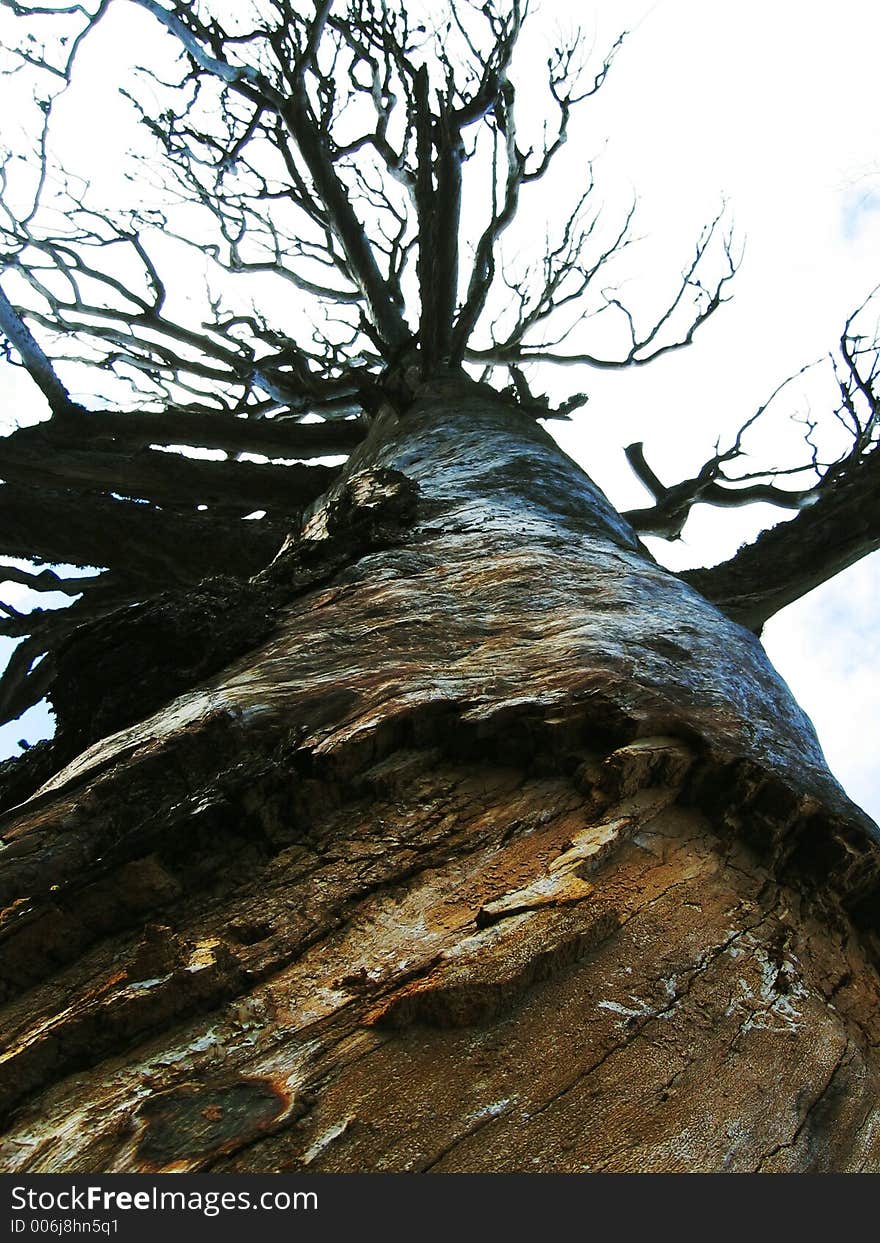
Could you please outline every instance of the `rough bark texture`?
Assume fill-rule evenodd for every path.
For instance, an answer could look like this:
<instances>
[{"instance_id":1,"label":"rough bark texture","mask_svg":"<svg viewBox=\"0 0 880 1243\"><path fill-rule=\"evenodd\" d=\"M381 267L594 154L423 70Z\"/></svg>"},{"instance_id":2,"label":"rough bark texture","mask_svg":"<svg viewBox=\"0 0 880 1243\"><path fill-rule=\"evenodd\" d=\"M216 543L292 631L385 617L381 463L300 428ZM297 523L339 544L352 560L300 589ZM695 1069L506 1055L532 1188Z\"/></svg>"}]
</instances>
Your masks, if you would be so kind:
<instances>
[{"instance_id":1,"label":"rough bark texture","mask_svg":"<svg viewBox=\"0 0 880 1243\"><path fill-rule=\"evenodd\" d=\"M813 732L753 637L652 561L590 480L518 409L454 380L434 384L405 411L384 410L338 483L250 590L269 610L260 644L150 716L90 745L3 820L0 877L3 1009L2 1160L5 1170L840 1170L880 1168L877 831L829 777ZM67 729L89 735L70 696Z\"/></svg>"}]
</instances>

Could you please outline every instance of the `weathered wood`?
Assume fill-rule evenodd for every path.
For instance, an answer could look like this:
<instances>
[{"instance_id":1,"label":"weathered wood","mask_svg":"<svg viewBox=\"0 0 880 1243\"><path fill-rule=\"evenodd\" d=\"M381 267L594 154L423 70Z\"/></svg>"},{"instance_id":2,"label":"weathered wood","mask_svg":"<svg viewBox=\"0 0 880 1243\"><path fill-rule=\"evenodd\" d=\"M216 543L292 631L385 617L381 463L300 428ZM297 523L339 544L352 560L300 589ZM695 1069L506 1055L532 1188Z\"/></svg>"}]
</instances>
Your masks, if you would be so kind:
<instances>
[{"instance_id":1,"label":"weathered wood","mask_svg":"<svg viewBox=\"0 0 880 1243\"><path fill-rule=\"evenodd\" d=\"M419 486L417 510L392 547L367 547L281 611L274 632L249 653L145 719L91 745L0 823L4 1139L0 1154L5 1170L613 1170L878 1169L878 979L874 959L878 874L877 832L829 776L811 728L751 635L649 559L598 490L533 421L486 391L452 380L426 390L405 413L384 410L346 470L346 505L369 514L388 501L398 471ZM337 538L341 483L303 524L309 541ZM293 541L270 571L281 584L295 550Z\"/></svg>"}]
</instances>

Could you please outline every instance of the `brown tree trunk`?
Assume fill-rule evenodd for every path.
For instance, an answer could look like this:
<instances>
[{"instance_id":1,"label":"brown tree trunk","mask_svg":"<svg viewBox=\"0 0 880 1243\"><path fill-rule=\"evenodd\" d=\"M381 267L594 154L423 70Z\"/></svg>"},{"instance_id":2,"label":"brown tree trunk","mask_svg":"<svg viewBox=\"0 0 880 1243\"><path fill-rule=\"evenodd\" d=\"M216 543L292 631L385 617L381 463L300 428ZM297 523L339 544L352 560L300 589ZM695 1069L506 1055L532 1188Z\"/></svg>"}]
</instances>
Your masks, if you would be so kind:
<instances>
[{"instance_id":1,"label":"brown tree trunk","mask_svg":"<svg viewBox=\"0 0 880 1243\"><path fill-rule=\"evenodd\" d=\"M4 821L2 832L3 1169L36 1171L527 1170L843 1170L880 1168L876 831L829 777L812 730L753 637L652 561L599 491L534 422L502 399L453 378L427 387L404 414L384 409L341 482L261 580L289 598L270 637L227 668L148 718L90 746Z\"/></svg>"}]
</instances>

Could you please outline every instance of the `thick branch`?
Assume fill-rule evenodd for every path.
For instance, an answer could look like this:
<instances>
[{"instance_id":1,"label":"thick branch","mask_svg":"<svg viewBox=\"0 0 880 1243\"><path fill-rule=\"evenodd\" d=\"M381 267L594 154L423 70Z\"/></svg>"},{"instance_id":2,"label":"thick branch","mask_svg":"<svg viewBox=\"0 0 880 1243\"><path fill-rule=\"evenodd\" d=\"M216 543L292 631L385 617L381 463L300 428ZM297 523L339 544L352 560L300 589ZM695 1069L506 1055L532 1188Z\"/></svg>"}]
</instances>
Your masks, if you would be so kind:
<instances>
[{"instance_id":1,"label":"thick branch","mask_svg":"<svg viewBox=\"0 0 880 1243\"><path fill-rule=\"evenodd\" d=\"M448 361L452 346L452 326L457 291L459 222L461 201L461 167L463 153L459 126L447 103L441 100L441 115L436 119L430 111L427 68L422 67L416 76L414 105L416 118L418 164L416 195L419 235L418 271L421 307L419 335L425 369L429 372L436 363Z\"/></svg>"},{"instance_id":2,"label":"thick branch","mask_svg":"<svg viewBox=\"0 0 880 1243\"><path fill-rule=\"evenodd\" d=\"M33 591L46 592L60 591L70 595L76 595L85 590L92 589L104 580L105 576L101 574L67 579L50 569L33 572L7 564L0 564L0 582L8 581L24 586Z\"/></svg>"},{"instance_id":3,"label":"thick branch","mask_svg":"<svg viewBox=\"0 0 880 1243\"><path fill-rule=\"evenodd\" d=\"M628 462L638 478L655 499L653 506L626 511L624 516L637 532L671 540L679 538L693 506L699 502L725 508L738 508L757 502L763 502L789 509L801 509L812 503L818 493L819 485L799 490L788 490L767 482L737 484L727 479L722 472L723 462L739 454L739 447L715 455L694 477L670 486L664 486L646 461L642 442L635 442L624 449ZM769 471L768 474L784 473Z\"/></svg>"},{"instance_id":4,"label":"thick branch","mask_svg":"<svg viewBox=\"0 0 880 1243\"><path fill-rule=\"evenodd\" d=\"M105 566L129 573L134 580L165 587L201 581L202 577L222 573L249 576L270 562L291 528L290 517L274 522L270 515L261 521L245 521L207 512L167 511L102 495L8 483L0 488L0 554L58 564L65 563L86 566Z\"/></svg>"},{"instance_id":5,"label":"thick branch","mask_svg":"<svg viewBox=\"0 0 880 1243\"><path fill-rule=\"evenodd\" d=\"M353 208L346 190L335 171L332 157L310 107L303 74L315 61L316 43L324 24L321 18L313 27L307 53L302 59L290 94L286 97L259 71L248 65L234 65L207 50L204 41L176 11L168 11L152 0L134 1L154 15L182 45L200 69L216 77L245 98L280 116L294 140L327 212L328 221L344 252L352 275L363 293L380 337L392 351L399 349L409 337L409 332L377 263L364 229Z\"/></svg>"},{"instance_id":6,"label":"thick branch","mask_svg":"<svg viewBox=\"0 0 880 1243\"><path fill-rule=\"evenodd\" d=\"M387 283L382 276L364 230L351 205L348 194L336 174L331 160L309 116L304 96L292 98L284 108L283 116L291 131L328 212L333 228L370 309L376 328L384 342L393 350L399 349L409 338L409 331L395 303Z\"/></svg>"},{"instance_id":7,"label":"thick branch","mask_svg":"<svg viewBox=\"0 0 880 1243\"><path fill-rule=\"evenodd\" d=\"M755 542L742 548L732 559L712 568L687 571L680 576L740 623L758 632L771 616L868 554L880 548L880 452L876 451L857 461L822 489L817 500L791 520L762 533Z\"/></svg>"},{"instance_id":8,"label":"thick branch","mask_svg":"<svg viewBox=\"0 0 880 1243\"><path fill-rule=\"evenodd\" d=\"M502 199L499 204L496 181L493 180L493 194L492 216L478 241L465 301L458 315L452 336L453 359L460 362L466 355L468 342L485 307L495 277L495 251L500 238L516 216L524 170L524 158L516 146L513 109L513 89L508 81L499 82L496 107L499 116L496 122L497 128L504 142L506 162L506 173ZM498 178L493 167L493 179Z\"/></svg>"},{"instance_id":9,"label":"thick branch","mask_svg":"<svg viewBox=\"0 0 880 1243\"><path fill-rule=\"evenodd\" d=\"M14 720L30 707L44 697L51 683L53 675L51 656L47 655L34 667L34 661L45 652L39 638L34 637L23 641L14 651L0 681L0 724Z\"/></svg>"},{"instance_id":10,"label":"thick branch","mask_svg":"<svg viewBox=\"0 0 880 1243\"><path fill-rule=\"evenodd\" d=\"M85 441L79 446L59 447L57 435L38 426L23 428L0 442L0 474L5 480L35 486L115 493L164 505L190 507L207 503L226 511L244 511L258 507L276 507L288 513L302 509L324 491L337 475L337 468L296 464L289 466L225 460L217 461L188 457L181 454L143 449L128 453L120 445L99 449Z\"/></svg>"},{"instance_id":11,"label":"thick branch","mask_svg":"<svg viewBox=\"0 0 880 1243\"><path fill-rule=\"evenodd\" d=\"M160 412L138 411L81 411L65 419L62 424L44 427L44 434L69 447L78 442L100 450L112 446L133 451L153 445L180 445L223 450L233 456L245 452L271 457L305 459L350 453L366 436L366 424L359 418L345 419L306 424L293 417L247 418L219 412L180 408Z\"/></svg>"},{"instance_id":12,"label":"thick branch","mask_svg":"<svg viewBox=\"0 0 880 1243\"><path fill-rule=\"evenodd\" d=\"M80 409L71 399L65 387L58 378L50 361L0 287L0 330L18 354L25 368L47 400L53 413L63 414Z\"/></svg>"}]
</instances>

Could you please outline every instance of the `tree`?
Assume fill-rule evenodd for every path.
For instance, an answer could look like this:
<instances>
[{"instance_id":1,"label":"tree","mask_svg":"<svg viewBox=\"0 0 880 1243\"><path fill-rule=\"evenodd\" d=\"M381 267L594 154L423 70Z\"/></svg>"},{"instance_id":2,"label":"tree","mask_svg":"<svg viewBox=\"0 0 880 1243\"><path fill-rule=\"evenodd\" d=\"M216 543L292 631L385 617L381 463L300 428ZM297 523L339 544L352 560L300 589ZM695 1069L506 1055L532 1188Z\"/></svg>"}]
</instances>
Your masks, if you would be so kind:
<instances>
[{"instance_id":1,"label":"tree","mask_svg":"<svg viewBox=\"0 0 880 1243\"><path fill-rule=\"evenodd\" d=\"M576 410L583 393L554 407L533 391L537 363L623 370L687 347L724 301L737 259L720 217L706 228L663 308L644 320L615 285L615 266L631 245L630 217L612 224L597 209L591 171L539 257L505 251L527 194L554 181L573 114L601 89L621 41L592 69L578 36L550 50L543 135L520 116L524 5L448 3L439 20L364 0L299 13L285 0L238 7L175 0L39 6L6 0L22 69L36 73L44 119L29 185L11 158L4 167L1 325L9 352L47 398L51 419L16 431L0 444L3 551L35 566L8 575L41 590L61 583L51 564L93 567L67 611L5 614L3 634L21 639L0 686L6 720L48 693L58 718L57 738L6 764L3 826L4 1162L7 1169L843 1169L875 1167L877 830L829 776L812 728L766 660L756 634L772 612L878 546L876 343L869 300L845 325L836 362L843 449L826 458L809 424L803 463L754 473L743 469L744 440L766 405L690 479L663 485L639 443L626 456L654 504L621 515L540 424ZM120 9L152 19L172 57L127 93L153 144L132 206L104 211L52 164L51 121L87 40ZM719 567L675 576L653 561L638 533L677 538L693 505L745 505L761 498L798 512ZM167 264L172 237L197 250L211 273L204 308L186 304ZM224 451L222 461L165 451L179 445Z\"/></svg>"}]
</instances>

